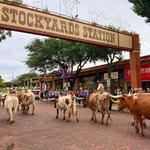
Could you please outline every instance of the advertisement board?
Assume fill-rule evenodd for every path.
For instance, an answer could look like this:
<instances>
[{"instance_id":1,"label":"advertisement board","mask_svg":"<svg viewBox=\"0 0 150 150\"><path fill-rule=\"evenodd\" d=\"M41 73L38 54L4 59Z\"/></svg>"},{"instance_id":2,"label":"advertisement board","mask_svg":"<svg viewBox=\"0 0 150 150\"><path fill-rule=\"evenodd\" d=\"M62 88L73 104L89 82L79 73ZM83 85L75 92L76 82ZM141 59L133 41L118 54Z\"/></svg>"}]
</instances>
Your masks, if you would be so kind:
<instances>
[{"instance_id":1,"label":"advertisement board","mask_svg":"<svg viewBox=\"0 0 150 150\"><path fill-rule=\"evenodd\" d=\"M144 64L142 65L141 66L141 70L140 68L141 72L141 77L142 81L150 81L150 64ZM124 67L124 76L126 81L130 81L131 79L131 72L130 67L126 67L125 69Z\"/></svg>"}]
</instances>

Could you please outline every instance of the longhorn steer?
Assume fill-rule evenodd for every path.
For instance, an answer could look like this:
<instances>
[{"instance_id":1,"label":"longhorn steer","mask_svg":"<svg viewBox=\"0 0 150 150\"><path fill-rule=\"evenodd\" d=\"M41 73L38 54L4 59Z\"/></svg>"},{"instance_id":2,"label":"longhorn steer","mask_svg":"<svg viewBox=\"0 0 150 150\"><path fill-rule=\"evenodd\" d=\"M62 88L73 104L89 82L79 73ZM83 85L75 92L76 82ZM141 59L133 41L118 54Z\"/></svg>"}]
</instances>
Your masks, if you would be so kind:
<instances>
[{"instance_id":1,"label":"longhorn steer","mask_svg":"<svg viewBox=\"0 0 150 150\"><path fill-rule=\"evenodd\" d=\"M109 118L111 120L109 109L110 96L109 96L107 92L102 93L96 92L97 93L92 93L90 96L89 94L88 105L92 113L92 117L91 120L95 120L95 122L97 122L96 113L96 111L100 110L98 111L100 111L102 115L101 124L105 123L104 122L104 118L106 113L107 113L107 116L106 123L104 124L108 125Z\"/></svg>"},{"instance_id":2,"label":"longhorn steer","mask_svg":"<svg viewBox=\"0 0 150 150\"><path fill-rule=\"evenodd\" d=\"M10 122L11 123L15 122L15 116L18 108L19 102L17 97L13 95L10 95L6 97L4 107L6 108L9 118L8 119Z\"/></svg>"},{"instance_id":3,"label":"longhorn steer","mask_svg":"<svg viewBox=\"0 0 150 150\"><path fill-rule=\"evenodd\" d=\"M30 105L32 105L32 115L34 115L35 103L35 94L31 92L27 92L29 93L21 93L20 98L21 98L20 102L21 101L22 112L25 114L28 114L29 106Z\"/></svg>"},{"instance_id":4,"label":"longhorn steer","mask_svg":"<svg viewBox=\"0 0 150 150\"><path fill-rule=\"evenodd\" d=\"M77 116L76 101L76 97L73 95L68 95L66 96L60 96L58 99L58 100L56 104L56 108L57 112L56 119L58 119L59 112L59 108L61 110L63 110L63 115L64 113L63 118L63 120L66 120L66 115L65 117L66 110L68 113L68 117L67 121L69 122L70 120L71 114L72 114L74 118L74 114L76 117L76 121L80 121L79 120Z\"/></svg>"},{"instance_id":5,"label":"longhorn steer","mask_svg":"<svg viewBox=\"0 0 150 150\"><path fill-rule=\"evenodd\" d=\"M141 135L142 136L144 136L143 127L144 127L143 120L144 119L150 119L150 94L148 93L134 93L136 94L128 95L123 95L117 98L121 99L120 100L118 104L118 109L121 110L127 108L128 108L132 115L134 116L136 124L135 125L135 126L137 133L139 132L138 123L140 123Z\"/></svg>"}]
</instances>

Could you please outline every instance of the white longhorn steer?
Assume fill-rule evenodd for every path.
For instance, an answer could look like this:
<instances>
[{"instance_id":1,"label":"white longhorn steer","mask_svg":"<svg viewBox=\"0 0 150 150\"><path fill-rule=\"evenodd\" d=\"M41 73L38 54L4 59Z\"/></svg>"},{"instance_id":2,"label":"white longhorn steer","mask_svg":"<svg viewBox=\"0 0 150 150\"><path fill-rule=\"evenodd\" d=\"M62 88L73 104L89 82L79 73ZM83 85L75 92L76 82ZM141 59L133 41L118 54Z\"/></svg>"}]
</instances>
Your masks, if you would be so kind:
<instances>
[{"instance_id":1,"label":"white longhorn steer","mask_svg":"<svg viewBox=\"0 0 150 150\"><path fill-rule=\"evenodd\" d=\"M5 106L9 119L8 117L8 122L9 120L11 124L12 123L15 122L15 118L19 103L19 102L18 98L14 95L8 95L5 100L4 108Z\"/></svg>"},{"instance_id":2,"label":"white longhorn steer","mask_svg":"<svg viewBox=\"0 0 150 150\"><path fill-rule=\"evenodd\" d=\"M63 120L66 120L65 114L67 110L68 113L68 118L67 120L69 123L70 119L72 113L73 118L75 114L76 118L77 123L79 120L77 114L76 102L76 98L74 94L71 94L66 96L61 96L59 97L57 102L56 104L56 108L57 112L56 119L58 119L59 111L59 109L62 110L64 115L63 116Z\"/></svg>"}]
</instances>

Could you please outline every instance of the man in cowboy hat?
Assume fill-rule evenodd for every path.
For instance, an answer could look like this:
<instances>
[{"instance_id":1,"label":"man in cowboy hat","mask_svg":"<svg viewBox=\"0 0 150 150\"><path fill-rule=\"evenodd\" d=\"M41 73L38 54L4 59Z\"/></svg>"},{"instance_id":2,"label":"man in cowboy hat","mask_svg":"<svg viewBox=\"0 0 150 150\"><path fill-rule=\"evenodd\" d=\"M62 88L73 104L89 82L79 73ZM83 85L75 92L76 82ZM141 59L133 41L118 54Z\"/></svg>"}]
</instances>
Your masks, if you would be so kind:
<instances>
[{"instance_id":1,"label":"man in cowboy hat","mask_svg":"<svg viewBox=\"0 0 150 150\"><path fill-rule=\"evenodd\" d=\"M100 82L98 79L98 84L97 91L99 91L101 93L105 92L104 85L101 83Z\"/></svg>"}]
</instances>

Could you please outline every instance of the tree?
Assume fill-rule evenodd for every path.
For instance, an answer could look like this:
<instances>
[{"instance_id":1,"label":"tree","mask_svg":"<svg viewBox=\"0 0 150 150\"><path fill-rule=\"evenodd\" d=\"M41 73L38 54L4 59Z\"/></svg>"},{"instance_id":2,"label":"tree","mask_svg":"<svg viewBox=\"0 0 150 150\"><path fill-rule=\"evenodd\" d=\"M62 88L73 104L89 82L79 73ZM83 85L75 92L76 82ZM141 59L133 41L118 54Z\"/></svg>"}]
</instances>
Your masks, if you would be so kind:
<instances>
[{"instance_id":1,"label":"tree","mask_svg":"<svg viewBox=\"0 0 150 150\"><path fill-rule=\"evenodd\" d=\"M114 66L116 66L116 64L114 64L114 61L121 61L123 58L122 52L117 50L113 48L105 48L104 46L103 50L101 47L101 50L105 51L103 54L103 58L101 59L105 62L107 62L108 68L108 76L110 80L110 87L108 87L109 92L114 93L115 89L115 87L113 83L113 80L111 78L111 73L113 69ZM112 101L110 101L109 110L113 109L112 108Z\"/></svg>"},{"instance_id":2,"label":"tree","mask_svg":"<svg viewBox=\"0 0 150 150\"><path fill-rule=\"evenodd\" d=\"M146 17L146 20L144 20L148 23L150 23L150 1L148 0L127 0L130 2L134 4L132 9L133 9L134 12L143 17Z\"/></svg>"},{"instance_id":3,"label":"tree","mask_svg":"<svg viewBox=\"0 0 150 150\"><path fill-rule=\"evenodd\" d=\"M5 86L4 79L3 81L1 74L0 76L0 88L6 87Z\"/></svg>"},{"instance_id":4,"label":"tree","mask_svg":"<svg viewBox=\"0 0 150 150\"><path fill-rule=\"evenodd\" d=\"M47 38L49 39L42 40L36 39L33 41L28 45L26 47L29 53L28 56L26 63L29 67L29 68L33 68L35 70L42 71L40 72L46 73L47 71L51 71L55 68L63 68L68 67L71 69L71 73L75 72L74 71L74 67L77 66L75 70L76 70L75 77L77 77L83 67L88 61L92 61L95 55L93 51L92 53L92 46L87 45L76 42L72 42L68 41L55 39L51 38ZM75 82L76 78L74 78L73 83Z\"/></svg>"},{"instance_id":5,"label":"tree","mask_svg":"<svg viewBox=\"0 0 150 150\"><path fill-rule=\"evenodd\" d=\"M0 28L0 42L3 40L7 39L6 38L11 36L11 31L1 30Z\"/></svg>"},{"instance_id":6,"label":"tree","mask_svg":"<svg viewBox=\"0 0 150 150\"><path fill-rule=\"evenodd\" d=\"M98 60L106 60L107 53L109 54L114 53L115 56L116 52L115 50L115 54L112 50L107 51L105 47L105 49L101 47L81 43L62 40L50 38L43 40L41 40L37 39L33 40L30 44L25 47L28 51L28 57L25 63L29 66L28 67L42 72L45 73L50 70L51 71L55 68L59 69L59 67L63 68L68 67L70 68L72 74L74 74L73 82L73 86L79 74L84 66L87 62L95 62Z\"/></svg>"},{"instance_id":7,"label":"tree","mask_svg":"<svg viewBox=\"0 0 150 150\"><path fill-rule=\"evenodd\" d=\"M14 82L13 84L16 86L20 87L24 86L24 82L25 80L31 78L39 76L37 74L33 72L34 73L26 73L19 76L17 78Z\"/></svg>"}]
</instances>

